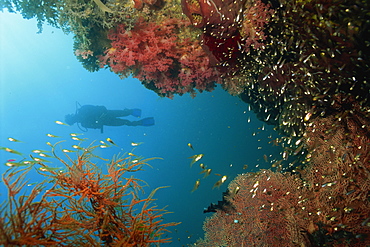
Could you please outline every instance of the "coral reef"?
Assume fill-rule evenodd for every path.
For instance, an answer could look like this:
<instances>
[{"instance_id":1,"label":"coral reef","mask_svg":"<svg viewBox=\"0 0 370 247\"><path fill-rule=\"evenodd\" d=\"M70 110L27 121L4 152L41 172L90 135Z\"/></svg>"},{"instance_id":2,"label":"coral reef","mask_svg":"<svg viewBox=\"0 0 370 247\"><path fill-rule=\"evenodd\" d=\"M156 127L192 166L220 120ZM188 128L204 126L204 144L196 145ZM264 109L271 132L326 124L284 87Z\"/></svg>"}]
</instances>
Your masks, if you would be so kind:
<instances>
[{"instance_id":1,"label":"coral reef","mask_svg":"<svg viewBox=\"0 0 370 247\"><path fill-rule=\"evenodd\" d=\"M264 4L261 0L253 1L197 1L183 0L182 3L183 10L194 26L203 30L201 38L204 48L211 60L211 64L224 74L223 76L237 73L243 64L242 59L248 53L251 48L257 49L263 46L262 42L265 38L263 29L265 25L269 20L273 12L269 4Z\"/></svg>"},{"instance_id":2,"label":"coral reef","mask_svg":"<svg viewBox=\"0 0 370 247\"><path fill-rule=\"evenodd\" d=\"M301 200L298 193L302 185L298 177L285 175L267 170L262 170L256 173L249 173L240 175L230 183L228 188L231 193L228 199L231 205L228 209L219 210L204 222L205 240L197 242L196 246L257 246L261 245L268 246L291 246L291 243L304 243L306 240L301 233L296 221L307 217L307 212L298 207L293 207Z\"/></svg>"},{"instance_id":3,"label":"coral reef","mask_svg":"<svg viewBox=\"0 0 370 247\"><path fill-rule=\"evenodd\" d=\"M367 20L370 6L366 1L334 1L329 4L322 1L268 1L274 12L263 30L265 39L263 49L252 50L241 61L242 67L239 73L244 77L236 76L245 90L240 96L246 102L252 105L252 109L258 114L260 119L278 127L281 132L289 136L302 136L305 130L304 117L314 107L319 114L327 107L327 102L332 102L331 95L342 92L346 92L356 96L361 105L368 105L369 103L366 95L369 91L368 79L369 59L369 32Z\"/></svg>"},{"instance_id":4,"label":"coral reef","mask_svg":"<svg viewBox=\"0 0 370 247\"><path fill-rule=\"evenodd\" d=\"M309 153L308 160L310 164L302 172L302 177L306 186L310 188L311 194L310 199L303 204L307 207L315 210L310 218L315 223L320 222L328 234L333 234L342 230L350 233L357 238L367 238L366 244L370 241L368 237L370 233L370 226L365 222L369 220L369 212L370 204L369 200L370 180L370 142L368 125L369 123L369 118L366 120L353 110L350 109L351 113L343 114L340 118L333 116L322 118L316 118L307 129L304 136Z\"/></svg>"},{"instance_id":5,"label":"coral reef","mask_svg":"<svg viewBox=\"0 0 370 247\"><path fill-rule=\"evenodd\" d=\"M142 81L145 86L162 96L172 97L176 94L189 93L193 95L195 91L212 90L218 82L233 95L239 95L246 102L251 104L254 111L264 120L279 127L281 131L288 135L302 136L304 130L303 117L313 106L324 107L318 98L345 91L358 96L360 101L369 104L367 99L369 74L370 45L368 41L370 36L368 20L370 6L368 1L360 0L353 1L339 0L328 3L320 0L306 1L246 0L239 1L199 0L167 1L155 0L115 1L117 2L95 0L89 3L79 0L48 1L34 8L29 1L8 0L4 2L0 8L21 13L26 18L37 18L40 28L44 22L63 29L67 33L74 33L76 55L86 69L96 72L104 64L123 77L131 73ZM140 41L133 38L140 28L153 32L163 40ZM145 54L141 54L137 47L154 57L141 64ZM130 42L117 45L119 36L126 37ZM289 126L283 124L292 115L297 116ZM126 53L134 53L139 60L134 62ZM163 51L165 43L170 47ZM287 117L286 112L295 112ZM293 104L296 109L289 109ZM161 32L158 27L165 28ZM119 46L124 46L122 52ZM158 71L153 70L158 65ZM114 38L114 34L121 33Z\"/></svg>"},{"instance_id":6,"label":"coral reef","mask_svg":"<svg viewBox=\"0 0 370 247\"><path fill-rule=\"evenodd\" d=\"M279 173L267 170L239 175L229 186L228 207L215 209L218 211L204 222L205 238L196 242L196 246L318 246L366 246L370 244L370 203L369 199L370 183L370 132L368 128L370 121L370 111L360 106L353 97L339 94L331 96L335 99L331 104L332 108L328 108L330 115L324 117L318 116L308 120L307 127L300 141L307 150L304 169L294 168L292 172Z\"/></svg>"},{"instance_id":7,"label":"coral reef","mask_svg":"<svg viewBox=\"0 0 370 247\"><path fill-rule=\"evenodd\" d=\"M205 224L206 236L196 246L247 246L251 245L288 246L359 246L370 245L369 185L370 177L369 165L370 121L369 111L370 31L369 24L370 2L365 0L244 0L240 1L200 0L165 1L159 0L141 0L112 2L95 0L88 4L79 0L46 1L44 5L33 9L28 1L20 3L15 0L4 1L0 8L22 13L25 18L37 17L39 27L45 21L75 35L75 54L88 70L95 71L102 67L108 67L123 78L132 74L147 87L161 96L172 97L177 94L190 93L193 97L197 91L212 90L218 83L232 95L239 95L263 121L274 125L284 135L283 160L290 155L296 158L297 165L290 167L291 172L280 173L264 169L256 173L239 175L230 185L226 203L209 208L217 211ZM57 182L38 203L33 203L42 183L27 197L16 197L24 186L22 182L24 171L10 171L3 177L10 194L9 204L1 209L4 213L2 240L21 244L28 239L35 241L60 241L60 234L67 234L66 240L76 241L71 234L83 235L88 243L97 240L106 243L117 240L128 245L148 241L164 241L150 230L157 224L149 220L138 224L124 209L117 211L117 203L103 198L111 194L110 188L114 188L103 175L96 176L96 167L84 160L91 153L83 153L75 163L62 162L71 173L57 173L38 162L48 175ZM64 198L68 205L58 210L65 213L64 219L55 210L62 202L46 200L49 195ZM144 217L157 219L147 207L146 201L137 200L134 196L130 205L143 202ZM118 213L130 222L119 222L114 216ZM46 226L33 222L34 217L46 222ZM135 187L138 181L129 179L125 182ZM88 228L83 228L75 218L81 219ZM54 229L61 226L70 229L60 232ZM118 201L125 194L124 190L116 195ZM89 180L83 182L75 173ZM121 169L109 170L117 175ZM19 213L21 209L33 217ZM89 239L91 231L96 235ZM121 164L114 161L115 167ZM126 188L124 182L120 188ZM103 185L108 189L105 193Z\"/></svg>"},{"instance_id":8,"label":"coral reef","mask_svg":"<svg viewBox=\"0 0 370 247\"><path fill-rule=\"evenodd\" d=\"M8 190L8 201L2 204L0 210L0 243L5 246L39 245L84 246L148 246L152 244L169 242L169 238L162 238L168 227L176 225L176 223L163 223L163 215L167 212L151 204L154 194L160 188L154 189L148 197L140 198L144 182L128 174L138 171L151 160L138 157L126 156L105 160L93 154L93 150L99 146L92 146L85 148L81 148L75 159L71 155L62 158L57 155L54 145L53 154L63 168L51 167L36 157L27 163L28 167L24 168L18 163L10 163L14 166L3 175L3 180ZM46 178L43 182L37 183L32 190L27 190L27 174L34 166L38 166L38 171ZM106 174L101 169L97 164L99 160L107 163ZM65 154L70 153L69 150L64 149Z\"/></svg>"},{"instance_id":9,"label":"coral reef","mask_svg":"<svg viewBox=\"0 0 370 247\"><path fill-rule=\"evenodd\" d=\"M208 58L200 46L198 42L191 43L189 39L181 40L176 30L179 30L189 25L185 22L174 18L165 20L160 24L139 20L130 31L123 25L119 25L116 30L109 33L108 38L112 41L111 48L106 51L105 55L100 58L101 66L108 65L112 71L118 74L123 78L131 74L160 95L171 97L175 94L195 93L194 88L201 92L205 90L211 91L215 86L215 83L220 83L219 74L216 69L210 67Z\"/></svg>"}]
</instances>

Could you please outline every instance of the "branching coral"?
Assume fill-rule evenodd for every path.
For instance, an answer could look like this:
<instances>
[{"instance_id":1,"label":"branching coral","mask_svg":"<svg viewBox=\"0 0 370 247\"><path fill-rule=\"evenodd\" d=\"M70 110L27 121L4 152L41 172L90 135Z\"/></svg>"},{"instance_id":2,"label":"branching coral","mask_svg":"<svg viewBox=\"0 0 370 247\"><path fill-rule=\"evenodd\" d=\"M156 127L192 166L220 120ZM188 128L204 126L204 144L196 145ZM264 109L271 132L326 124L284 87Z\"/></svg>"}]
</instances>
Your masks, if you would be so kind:
<instances>
[{"instance_id":1,"label":"branching coral","mask_svg":"<svg viewBox=\"0 0 370 247\"><path fill-rule=\"evenodd\" d=\"M199 241L196 246L260 246L264 245L269 246L294 246L294 244L303 243L308 241L297 225L305 225L304 217L307 217L307 212L296 206L301 200L302 191L299 189L303 189L301 181L295 176L285 175L267 170L262 170L259 172L239 175L236 179L231 182L229 186L230 195L228 199L232 206L227 210L220 210L205 221L204 226L206 233L204 241Z\"/></svg>"},{"instance_id":2,"label":"branching coral","mask_svg":"<svg viewBox=\"0 0 370 247\"><path fill-rule=\"evenodd\" d=\"M162 216L167 212L152 205L154 193L160 188L155 189L147 198L139 198L144 182L127 174L140 170L150 159L129 156L112 159L107 165L107 174L101 171L93 159L104 160L91 152L98 146L91 146L80 151L75 160L69 156L65 159L58 156L53 146L53 154L66 168L62 169L56 169L38 161L40 173L46 177L51 186L46 186L45 182L36 185L30 193L26 192L24 179L31 168L21 169L16 166L7 171L3 176L3 180L8 190L9 200L1 206L0 215L0 243L4 245L47 245L78 246L82 245L97 246L104 244L108 246L147 246L152 243L161 243L168 242L169 238L162 238L163 233L170 227L177 223L163 223ZM25 195L19 195L20 191L25 191Z\"/></svg>"},{"instance_id":3,"label":"branching coral","mask_svg":"<svg viewBox=\"0 0 370 247\"><path fill-rule=\"evenodd\" d=\"M304 178L313 195L306 206L316 210L311 220L318 222L323 222L322 227L329 233L333 233L341 230L350 232L362 238L370 233L370 229L366 224L369 214L370 165L370 139L368 135L369 131L368 127L369 121L368 112L359 111L359 105L353 101L351 96L347 96L345 100L340 94L334 97L339 101L333 102L332 106L338 110L338 102L343 106L339 108L344 109L346 104L351 102L351 108L346 111L328 116L324 118L319 117L314 119L307 128L305 135L305 141L309 154L310 165L301 172Z\"/></svg>"},{"instance_id":4,"label":"branching coral","mask_svg":"<svg viewBox=\"0 0 370 247\"><path fill-rule=\"evenodd\" d=\"M331 113L325 117L319 116L306 119L308 126L301 141L307 150L304 169L294 169L295 174L285 173L283 174L265 170L254 173L239 175L229 186L229 208L220 210L205 222L204 227L206 232L205 239L198 242L196 246L214 246L215 242L219 246L247 246L251 245L284 246L364 246L370 243L370 235L369 213L370 165L369 110L361 107L354 101L352 96L332 95L335 100L330 103L332 109L326 109Z\"/></svg>"}]
</instances>

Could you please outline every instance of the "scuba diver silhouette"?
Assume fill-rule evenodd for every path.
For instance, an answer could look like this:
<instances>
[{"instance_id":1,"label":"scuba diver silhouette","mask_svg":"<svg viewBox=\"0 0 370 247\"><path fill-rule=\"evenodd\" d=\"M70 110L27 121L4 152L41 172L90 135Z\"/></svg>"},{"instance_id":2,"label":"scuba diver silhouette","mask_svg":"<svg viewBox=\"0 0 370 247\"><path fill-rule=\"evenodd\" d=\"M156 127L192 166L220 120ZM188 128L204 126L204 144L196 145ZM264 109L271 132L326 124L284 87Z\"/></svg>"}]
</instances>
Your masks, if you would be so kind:
<instances>
[{"instance_id":1,"label":"scuba diver silhouette","mask_svg":"<svg viewBox=\"0 0 370 247\"><path fill-rule=\"evenodd\" d=\"M109 110L104 106L85 105L76 109L76 114L69 114L65 116L65 122L69 125L73 125L74 123L81 124L81 126L85 128L85 130L78 126L82 131L87 131L87 129L100 129L103 134L103 126L121 126L125 125L130 126L151 126L155 124L154 118L152 117L145 118L137 121L131 121L124 119L119 118L131 115L135 117L141 117L141 109L135 109L113 110Z\"/></svg>"}]
</instances>

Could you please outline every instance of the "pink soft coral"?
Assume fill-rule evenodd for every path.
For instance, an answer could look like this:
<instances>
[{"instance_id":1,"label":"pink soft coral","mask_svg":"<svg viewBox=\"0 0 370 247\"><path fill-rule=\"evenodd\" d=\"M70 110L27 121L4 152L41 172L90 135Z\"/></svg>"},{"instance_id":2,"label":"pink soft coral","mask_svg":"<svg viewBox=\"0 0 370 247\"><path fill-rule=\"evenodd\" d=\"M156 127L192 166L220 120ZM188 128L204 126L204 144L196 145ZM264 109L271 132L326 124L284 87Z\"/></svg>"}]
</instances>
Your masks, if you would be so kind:
<instances>
[{"instance_id":1,"label":"pink soft coral","mask_svg":"<svg viewBox=\"0 0 370 247\"><path fill-rule=\"evenodd\" d=\"M150 88L162 95L171 97L175 94L194 93L194 87L200 91L207 90L212 90L215 86L215 82L220 83L218 73L215 69L210 67L208 58L200 46L198 42L191 44L188 40L180 41L177 36L179 25L186 25L175 19L169 19L160 24L140 21L138 21L133 29L127 30L124 25L120 25L113 31L109 33L108 38L112 41L111 48L106 51L106 55L100 58L102 66L107 65L116 73L123 77L125 77L131 74L140 80Z\"/></svg>"},{"instance_id":2,"label":"pink soft coral","mask_svg":"<svg viewBox=\"0 0 370 247\"><path fill-rule=\"evenodd\" d=\"M245 43L243 44L245 51L249 51L250 47L257 49L264 46L263 42L266 38L264 31L265 26L270 20L274 12L270 4L264 4L262 1L258 0L255 3L247 7L243 12L243 19L242 26L240 31L242 35L243 39Z\"/></svg>"}]
</instances>

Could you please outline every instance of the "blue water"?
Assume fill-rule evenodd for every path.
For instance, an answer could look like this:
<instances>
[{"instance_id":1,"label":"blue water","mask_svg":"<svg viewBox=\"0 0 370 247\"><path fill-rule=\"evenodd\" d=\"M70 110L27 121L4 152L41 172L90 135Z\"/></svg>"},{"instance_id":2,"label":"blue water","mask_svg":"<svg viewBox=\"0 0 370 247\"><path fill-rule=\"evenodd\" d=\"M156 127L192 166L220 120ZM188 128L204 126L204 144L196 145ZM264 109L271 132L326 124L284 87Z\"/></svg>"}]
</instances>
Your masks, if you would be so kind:
<instances>
[{"instance_id":1,"label":"blue water","mask_svg":"<svg viewBox=\"0 0 370 247\"><path fill-rule=\"evenodd\" d=\"M239 173L254 170L268 165L263 159L264 154L278 157L280 150L268 143L270 135L276 135L270 126L263 126L262 122L256 119L254 113L248 111L248 105L236 97L231 96L219 87L212 92L199 93L193 100L190 95L176 96L172 99L161 98L141 85L138 80L131 78L122 80L108 69L93 73L86 71L74 56L72 46L73 40L71 35L66 35L60 30L45 26L42 34L37 34L36 21L23 19L17 14L0 13L0 121L0 146L13 148L27 155L34 149L51 150L46 141L54 142L64 139L63 147L68 148L77 142L70 139L69 134L82 132L76 125L72 126L56 125L55 120L64 121L64 115L75 112L77 100L80 104L103 105L109 109L142 108L142 117L154 117L156 122L155 126L147 127L105 127L103 135L99 130L88 130L83 137L88 138L88 142L110 138L120 147L97 150L97 155L110 158L115 154L132 151L131 142L144 142L133 153L146 157L160 157L164 160L156 160L150 163L153 167L137 174L138 178L145 180L150 186L149 190L161 186L171 186L156 193L156 203L161 207L168 205L167 209L174 213L165 215L165 221L183 222L179 226L170 228L173 241L169 246L180 246L192 243L203 236L202 223L207 215L203 213L203 208L222 198L221 192L226 190L228 182ZM216 173L228 176L228 181L218 189L212 189L213 184L221 177L212 174L204 180L197 162L191 169L189 156L200 153L205 154L201 161ZM7 168L5 162L18 156L0 151L0 170L2 174ZM197 178L202 180L198 190L190 193ZM6 191L1 183L1 200L6 200ZM49 133L63 137L56 140L45 135ZM9 142L8 137L19 139L22 143ZM189 142L193 145L194 151L187 146ZM242 169L244 165L249 165L247 170Z\"/></svg>"}]
</instances>

